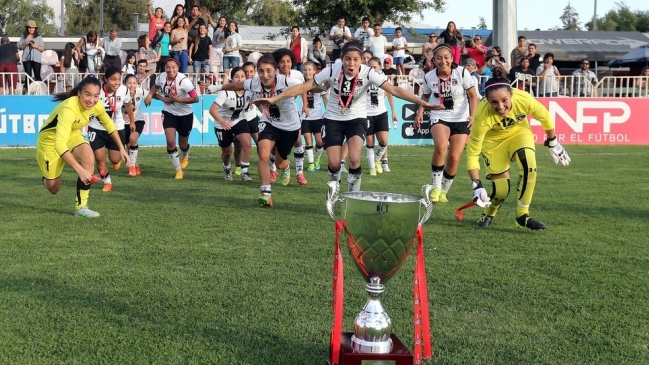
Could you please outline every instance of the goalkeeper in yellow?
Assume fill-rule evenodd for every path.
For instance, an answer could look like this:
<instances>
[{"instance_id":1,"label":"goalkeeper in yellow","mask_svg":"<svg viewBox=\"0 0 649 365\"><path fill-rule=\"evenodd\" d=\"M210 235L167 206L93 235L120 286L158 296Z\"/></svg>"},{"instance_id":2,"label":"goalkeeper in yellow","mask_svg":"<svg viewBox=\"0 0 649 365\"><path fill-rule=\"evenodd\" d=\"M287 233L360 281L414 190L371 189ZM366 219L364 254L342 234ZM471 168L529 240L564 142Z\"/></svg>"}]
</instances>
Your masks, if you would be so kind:
<instances>
[{"instance_id":1,"label":"goalkeeper in yellow","mask_svg":"<svg viewBox=\"0 0 649 365\"><path fill-rule=\"evenodd\" d=\"M488 81L485 88L485 98L479 103L471 132L467 155L467 166L473 188L473 199L478 206L486 208L477 224L480 228L490 226L498 210L510 192L510 184L509 171L511 162L516 162L520 174L517 189L516 226L535 230L541 230L546 228L545 224L529 216L529 208L536 183L537 171L534 137L526 116L531 115L541 122L547 137L544 145L549 148L554 162L567 166L570 162L570 158L565 150L559 143L555 134L554 123L545 107L528 93L511 87L508 79L504 78L500 68L496 68L493 78ZM487 168L487 178L492 181L492 191L489 196L480 181L480 154Z\"/></svg>"},{"instance_id":2,"label":"goalkeeper in yellow","mask_svg":"<svg viewBox=\"0 0 649 365\"><path fill-rule=\"evenodd\" d=\"M93 175L95 158L92 149L81 133L82 129L87 126L91 118L97 118L111 136L120 149L120 155L128 166L129 160L112 119L108 116L103 103L98 103L101 89L101 83L94 77L89 76L85 78L73 89L66 93L55 95L54 100L60 102L51 113L39 132L36 151L36 158L43 177L42 183L50 193L55 194L60 190L62 183L62 170L66 163L75 170L78 175L77 182L75 216L91 218L100 216L97 212L90 210L87 205L90 185L93 181Z\"/></svg>"}]
</instances>

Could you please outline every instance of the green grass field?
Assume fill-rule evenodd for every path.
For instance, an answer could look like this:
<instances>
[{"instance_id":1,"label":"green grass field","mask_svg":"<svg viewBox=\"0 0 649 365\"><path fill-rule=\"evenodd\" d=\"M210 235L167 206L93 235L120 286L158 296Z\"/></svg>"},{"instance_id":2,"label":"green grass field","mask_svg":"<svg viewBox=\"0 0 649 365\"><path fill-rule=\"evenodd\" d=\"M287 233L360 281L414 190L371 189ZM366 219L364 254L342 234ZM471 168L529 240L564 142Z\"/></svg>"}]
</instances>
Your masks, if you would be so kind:
<instances>
[{"instance_id":1,"label":"green grass field","mask_svg":"<svg viewBox=\"0 0 649 365\"><path fill-rule=\"evenodd\" d=\"M194 148L184 181L176 181L164 148L147 148L140 151L141 177L130 179L125 169L113 174L114 192L102 194L100 183L91 189L90 206L103 216L93 220L73 217L75 174L66 167L62 192L53 196L42 187L34 150L0 150L0 208L0 364L324 364L328 354L334 227L325 210L326 170L307 174L309 186L273 184L274 208L257 207L258 183L224 182L217 148ZM468 209L463 222L456 222L453 211L471 198L470 182L462 165L447 204L439 204L425 227L425 247L434 359L425 364L649 364L649 224L649 184L644 173L649 155L647 147L597 147L567 146L573 162L567 169L553 164L547 150L538 148L539 177L531 215L549 225L544 232L524 231L514 228L515 194L511 194L490 229L478 230L474 225L480 214L478 208ZM418 195L422 184L430 182L430 147L390 147L392 173L363 178L363 189ZM412 287L414 259L410 258L388 284L382 301L393 322L395 333L412 349ZM352 320L365 302L364 284L345 248L345 331L352 330Z\"/></svg>"}]
</instances>

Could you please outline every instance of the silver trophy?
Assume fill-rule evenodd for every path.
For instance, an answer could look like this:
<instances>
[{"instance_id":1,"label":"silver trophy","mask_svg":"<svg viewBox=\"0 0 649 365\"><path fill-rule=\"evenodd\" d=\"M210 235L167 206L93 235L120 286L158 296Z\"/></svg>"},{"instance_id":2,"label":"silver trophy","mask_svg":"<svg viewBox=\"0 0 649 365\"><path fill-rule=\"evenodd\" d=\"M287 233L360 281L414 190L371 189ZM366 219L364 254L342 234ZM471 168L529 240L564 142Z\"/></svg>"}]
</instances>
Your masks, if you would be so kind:
<instances>
[{"instance_id":1,"label":"silver trophy","mask_svg":"<svg viewBox=\"0 0 649 365\"><path fill-rule=\"evenodd\" d=\"M345 221L344 230L350 253L357 267L367 282L366 288L369 298L361 312L356 317L354 323L354 332L351 338L351 345L354 353L375 354L389 354L393 351L392 328L391 319L385 311L379 299L384 290L384 285L397 271L405 261L414 245L416 231L419 223L423 223L430 217L433 207L429 197L432 185L422 186L423 199L407 195L379 192L352 192L340 193L338 183L330 182L328 186L327 209L331 217L335 219L334 208L339 201L342 211L338 218Z\"/></svg>"}]
</instances>

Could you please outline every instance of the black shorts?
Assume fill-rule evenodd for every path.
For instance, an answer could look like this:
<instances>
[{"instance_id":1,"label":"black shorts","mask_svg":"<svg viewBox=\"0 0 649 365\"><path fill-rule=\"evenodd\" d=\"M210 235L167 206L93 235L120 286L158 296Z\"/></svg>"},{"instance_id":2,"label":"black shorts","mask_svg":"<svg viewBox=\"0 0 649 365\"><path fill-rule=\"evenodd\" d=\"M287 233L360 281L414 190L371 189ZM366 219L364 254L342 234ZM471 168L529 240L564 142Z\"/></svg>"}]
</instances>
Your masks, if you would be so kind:
<instances>
[{"instance_id":1,"label":"black shorts","mask_svg":"<svg viewBox=\"0 0 649 365\"><path fill-rule=\"evenodd\" d=\"M88 137L90 144L93 151L98 150L104 148L111 150L119 151L120 149L108 132L104 130L100 130L89 127L88 130ZM122 144L125 144L125 132L123 129L117 131L120 137Z\"/></svg>"},{"instance_id":2,"label":"black shorts","mask_svg":"<svg viewBox=\"0 0 649 365\"><path fill-rule=\"evenodd\" d=\"M249 121L247 121L249 131L251 134L258 133L259 131L259 121L260 121L259 117L255 117L255 118Z\"/></svg>"},{"instance_id":3,"label":"black shorts","mask_svg":"<svg viewBox=\"0 0 649 365\"><path fill-rule=\"evenodd\" d=\"M322 136L325 148L333 146L342 146L344 141L348 140L354 136L360 136L364 141L367 130L368 119L362 118L358 118L347 121L338 121L325 118L324 120Z\"/></svg>"},{"instance_id":4,"label":"black shorts","mask_svg":"<svg viewBox=\"0 0 649 365\"><path fill-rule=\"evenodd\" d=\"M214 131L217 138L219 147L226 148L230 146L235 140L235 136L241 134L250 133L246 121L240 121L234 125L228 130L214 128Z\"/></svg>"},{"instance_id":5,"label":"black shorts","mask_svg":"<svg viewBox=\"0 0 649 365\"><path fill-rule=\"evenodd\" d=\"M373 116L367 116L368 126L366 135L373 135L378 132L382 132L389 131L390 127L389 126L388 115L387 111L379 115Z\"/></svg>"},{"instance_id":6,"label":"black shorts","mask_svg":"<svg viewBox=\"0 0 649 365\"><path fill-rule=\"evenodd\" d=\"M306 120L302 120L301 126L301 130L302 134L310 133L315 134L317 134L322 133L323 119L309 120L304 119Z\"/></svg>"},{"instance_id":7,"label":"black shorts","mask_svg":"<svg viewBox=\"0 0 649 365\"><path fill-rule=\"evenodd\" d=\"M188 137L192 129L194 116L193 113L188 114L183 116L177 116L170 113L166 111L162 111L163 127L165 129L171 128L175 129L179 136L184 137Z\"/></svg>"},{"instance_id":8,"label":"black shorts","mask_svg":"<svg viewBox=\"0 0 649 365\"><path fill-rule=\"evenodd\" d=\"M456 134L464 134L469 135L470 131L468 127L468 121L466 122L447 122L443 120L438 120L438 121L432 124L431 126L431 130L434 125L439 124L446 126L450 129L450 136L452 136Z\"/></svg>"},{"instance_id":9,"label":"black shorts","mask_svg":"<svg viewBox=\"0 0 649 365\"><path fill-rule=\"evenodd\" d=\"M277 154L284 160L288 159L290 152L300 135L300 130L290 131L281 130L277 128L270 123L264 121L262 129L261 127L258 137L259 141L264 140L271 140L276 142Z\"/></svg>"},{"instance_id":10,"label":"black shorts","mask_svg":"<svg viewBox=\"0 0 649 365\"><path fill-rule=\"evenodd\" d=\"M135 124L136 127L134 131L141 135L142 134L145 123L145 121L136 121ZM130 125L126 124L124 129L125 133L125 138L126 144L130 143L130 138L131 132Z\"/></svg>"}]
</instances>

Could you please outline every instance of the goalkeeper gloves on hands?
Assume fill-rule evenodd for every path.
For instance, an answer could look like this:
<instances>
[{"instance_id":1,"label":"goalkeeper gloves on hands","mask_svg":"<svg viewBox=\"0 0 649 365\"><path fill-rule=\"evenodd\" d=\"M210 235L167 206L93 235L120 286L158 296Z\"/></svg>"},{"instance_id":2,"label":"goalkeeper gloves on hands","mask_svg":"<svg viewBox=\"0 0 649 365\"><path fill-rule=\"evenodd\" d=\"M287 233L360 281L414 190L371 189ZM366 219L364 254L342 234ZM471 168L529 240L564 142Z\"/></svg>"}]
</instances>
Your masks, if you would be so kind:
<instances>
[{"instance_id":1,"label":"goalkeeper gloves on hands","mask_svg":"<svg viewBox=\"0 0 649 365\"><path fill-rule=\"evenodd\" d=\"M486 189L483 188L480 179L476 179L472 181L473 193L473 200L479 207L484 208L490 206L490 199L487 193Z\"/></svg>"},{"instance_id":2,"label":"goalkeeper gloves on hands","mask_svg":"<svg viewBox=\"0 0 649 365\"><path fill-rule=\"evenodd\" d=\"M555 164L561 163L564 166L568 166L571 160L565 149L563 147L557 140L556 135L553 139L549 139L544 142L544 145L549 148L551 156Z\"/></svg>"}]
</instances>

